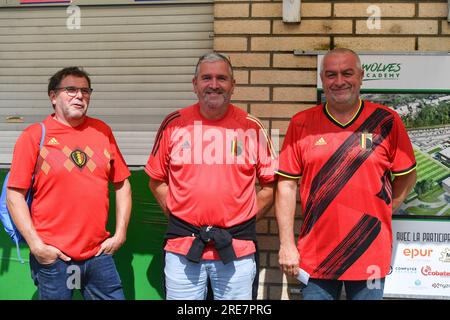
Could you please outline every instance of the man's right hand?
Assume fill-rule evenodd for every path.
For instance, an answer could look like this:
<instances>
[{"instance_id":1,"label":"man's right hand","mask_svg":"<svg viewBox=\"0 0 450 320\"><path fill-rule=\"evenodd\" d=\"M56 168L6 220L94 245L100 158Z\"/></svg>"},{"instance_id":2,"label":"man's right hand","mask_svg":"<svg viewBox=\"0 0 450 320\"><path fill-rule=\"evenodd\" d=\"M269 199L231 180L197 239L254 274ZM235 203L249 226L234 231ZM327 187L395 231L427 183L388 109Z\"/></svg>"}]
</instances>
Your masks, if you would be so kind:
<instances>
[{"instance_id":1,"label":"man's right hand","mask_svg":"<svg viewBox=\"0 0 450 320\"><path fill-rule=\"evenodd\" d=\"M280 270L286 274L295 277L299 274L299 266L300 256L296 247L294 243L293 245L285 246L281 245L279 252L279 260Z\"/></svg>"},{"instance_id":2,"label":"man's right hand","mask_svg":"<svg viewBox=\"0 0 450 320\"><path fill-rule=\"evenodd\" d=\"M54 247L50 245L43 244L31 252L38 262L40 264L44 265L48 265L54 263L57 259L61 259L67 262L71 260L71 258L66 255L61 251L55 247Z\"/></svg>"}]
</instances>

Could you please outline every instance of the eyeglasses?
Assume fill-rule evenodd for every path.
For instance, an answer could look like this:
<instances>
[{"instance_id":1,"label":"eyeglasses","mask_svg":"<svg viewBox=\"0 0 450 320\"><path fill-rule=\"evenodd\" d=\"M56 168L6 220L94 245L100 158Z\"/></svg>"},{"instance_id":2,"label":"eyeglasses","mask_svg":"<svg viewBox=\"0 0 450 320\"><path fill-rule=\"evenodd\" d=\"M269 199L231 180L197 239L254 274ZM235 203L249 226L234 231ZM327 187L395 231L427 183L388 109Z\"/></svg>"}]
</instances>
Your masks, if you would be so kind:
<instances>
[{"instance_id":1,"label":"eyeglasses","mask_svg":"<svg viewBox=\"0 0 450 320\"><path fill-rule=\"evenodd\" d=\"M93 90L92 88L79 88L77 87L69 86L67 87L63 87L55 88L55 90L63 90L71 97L75 97L78 93L80 90L83 96L90 96Z\"/></svg>"}]
</instances>

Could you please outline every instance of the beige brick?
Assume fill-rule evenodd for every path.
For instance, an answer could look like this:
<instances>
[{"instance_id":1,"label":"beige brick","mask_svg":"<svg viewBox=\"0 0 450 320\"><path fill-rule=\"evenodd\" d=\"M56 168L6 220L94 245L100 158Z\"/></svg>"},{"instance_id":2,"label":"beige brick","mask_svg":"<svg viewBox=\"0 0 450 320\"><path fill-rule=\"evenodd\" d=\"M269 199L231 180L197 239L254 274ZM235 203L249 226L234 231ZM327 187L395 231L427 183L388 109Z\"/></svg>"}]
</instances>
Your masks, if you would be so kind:
<instances>
[{"instance_id":1,"label":"beige brick","mask_svg":"<svg viewBox=\"0 0 450 320\"><path fill-rule=\"evenodd\" d=\"M249 84L249 71L245 70L233 70L234 77L236 81L236 84L240 85L241 84Z\"/></svg>"},{"instance_id":2,"label":"beige brick","mask_svg":"<svg viewBox=\"0 0 450 320\"><path fill-rule=\"evenodd\" d=\"M270 21L252 20L253 21L239 20L224 20L226 21L221 20L217 21L217 19L214 23L214 33L217 34L270 34Z\"/></svg>"},{"instance_id":3,"label":"beige brick","mask_svg":"<svg viewBox=\"0 0 450 320\"><path fill-rule=\"evenodd\" d=\"M279 268L279 266L275 267L263 268L260 269L260 281L264 281L266 285L267 284L274 284L278 285L283 284L298 284L298 279L297 281L294 277L285 275Z\"/></svg>"},{"instance_id":4,"label":"beige brick","mask_svg":"<svg viewBox=\"0 0 450 320\"><path fill-rule=\"evenodd\" d=\"M279 260L278 260L279 258L278 253L269 253L269 266L272 267L279 267Z\"/></svg>"},{"instance_id":5,"label":"beige brick","mask_svg":"<svg viewBox=\"0 0 450 320\"><path fill-rule=\"evenodd\" d=\"M268 129L270 126L270 120L265 120L259 119L263 126L263 127ZM270 213L270 211L268 212L266 212L264 216L267 217L269 217L268 213Z\"/></svg>"},{"instance_id":6,"label":"beige brick","mask_svg":"<svg viewBox=\"0 0 450 320\"><path fill-rule=\"evenodd\" d=\"M214 50L217 51L242 51L247 50L247 38L243 37L214 37Z\"/></svg>"},{"instance_id":7,"label":"beige brick","mask_svg":"<svg viewBox=\"0 0 450 320\"><path fill-rule=\"evenodd\" d=\"M432 20L381 20L381 29L369 29L366 20L361 21L356 21L356 34L414 34L412 35L421 34L437 34L438 30L438 21Z\"/></svg>"},{"instance_id":8,"label":"beige brick","mask_svg":"<svg viewBox=\"0 0 450 320\"><path fill-rule=\"evenodd\" d=\"M446 21L443 21L441 22L442 34L450 34L450 23Z\"/></svg>"},{"instance_id":9,"label":"beige brick","mask_svg":"<svg viewBox=\"0 0 450 320\"><path fill-rule=\"evenodd\" d=\"M378 6L381 11L381 18L392 17L413 17L415 14L415 4L413 3L371 3L334 3L334 17L366 17L371 16L375 13L371 10L367 12L369 6L374 5Z\"/></svg>"},{"instance_id":10,"label":"beige brick","mask_svg":"<svg viewBox=\"0 0 450 320\"><path fill-rule=\"evenodd\" d=\"M315 105L312 104L308 105L309 104L250 104L250 112L254 115L258 117L279 118L289 118L301 111L309 108Z\"/></svg>"},{"instance_id":11,"label":"beige brick","mask_svg":"<svg viewBox=\"0 0 450 320\"><path fill-rule=\"evenodd\" d=\"M352 49L356 51L415 51L415 41L414 37L335 37L335 43L336 47L344 47Z\"/></svg>"},{"instance_id":12,"label":"beige brick","mask_svg":"<svg viewBox=\"0 0 450 320\"><path fill-rule=\"evenodd\" d=\"M317 68L317 56L296 56L292 54L274 54L273 59L273 67L278 68Z\"/></svg>"},{"instance_id":13,"label":"beige brick","mask_svg":"<svg viewBox=\"0 0 450 320\"><path fill-rule=\"evenodd\" d=\"M256 225L256 232L258 233L262 233L267 234L269 230L269 220L267 218L263 218L258 221Z\"/></svg>"},{"instance_id":14,"label":"beige brick","mask_svg":"<svg viewBox=\"0 0 450 320\"><path fill-rule=\"evenodd\" d=\"M235 100L250 101L248 100L259 101L268 101L269 99L269 88L265 87L247 87L237 86L235 89L232 99Z\"/></svg>"},{"instance_id":15,"label":"beige brick","mask_svg":"<svg viewBox=\"0 0 450 320\"><path fill-rule=\"evenodd\" d=\"M342 34L351 34L353 30L352 29L352 20L305 20L298 24L287 24L280 21L273 21L273 33L276 34Z\"/></svg>"},{"instance_id":16,"label":"beige brick","mask_svg":"<svg viewBox=\"0 0 450 320\"><path fill-rule=\"evenodd\" d=\"M280 134L281 134L285 135L289 124L289 121L285 120L275 120L277 121L272 121L272 128L277 129L279 129Z\"/></svg>"},{"instance_id":17,"label":"beige brick","mask_svg":"<svg viewBox=\"0 0 450 320\"><path fill-rule=\"evenodd\" d=\"M272 206L269 210L269 211L265 213L265 217L275 217L275 215L274 206ZM265 125L263 126L267 129L271 126L267 125Z\"/></svg>"},{"instance_id":18,"label":"beige brick","mask_svg":"<svg viewBox=\"0 0 450 320\"><path fill-rule=\"evenodd\" d=\"M269 262L268 259L269 253L267 252L260 252L259 256L260 262L260 267L267 267Z\"/></svg>"},{"instance_id":19,"label":"beige brick","mask_svg":"<svg viewBox=\"0 0 450 320\"><path fill-rule=\"evenodd\" d=\"M418 50L421 51L450 51L450 37L435 37L431 38L419 37L419 43Z\"/></svg>"},{"instance_id":20,"label":"beige brick","mask_svg":"<svg viewBox=\"0 0 450 320\"><path fill-rule=\"evenodd\" d=\"M271 300L289 300L289 298L287 292L287 286L279 285L269 285L268 287L269 295L268 299Z\"/></svg>"},{"instance_id":21,"label":"beige brick","mask_svg":"<svg viewBox=\"0 0 450 320\"><path fill-rule=\"evenodd\" d=\"M330 39L327 37L253 37L251 40L251 50L256 51L281 51L304 50L325 50L329 48L330 44Z\"/></svg>"},{"instance_id":22,"label":"beige brick","mask_svg":"<svg viewBox=\"0 0 450 320\"><path fill-rule=\"evenodd\" d=\"M214 16L215 18L236 17L249 17L249 4L244 3L228 4L222 4L216 3L214 6Z\"/></svg>"},{"instance_id":23,"label":"beige brick","mask_svg":"<svg viewBox=\"0 0 450 320\"><path fill-rule=\"evenodd\" d=\"M248 53L233 53L235 54L230 54L229 57L231 62L234 67L269 67L270 65L270 54Z\"/></svg>"},{"instance_id":24,"label":"beige brick","mask_svg":"<svg viewBox=\"0 0 450 320\"><path fill-rule=\"evenodd\" d=\"M248 108L249 104L241 103L234 103L234 105L246 112L248 112L249 109Z\"/></svg>"},{"instance_id":25,"label":"beige brick","mask_svg":"<svg viewBox=\"0 0 450 320\"><path fill-rule=\"evenodd\" d=\"M297 87L280 87L273 89L273 101L302 101L315 102L317 95L316 88Z\"/></svg>"},{"instance_id":26,"label":"beige brick","mask_svg":"<svg viewBox=\"0 0 450 320\"><path fill-rule=\"evenodd\" d=\"M448 5L445 3L419 3L419 17L447 17L448 11Z\"/></svg>"},{"instance_id":27,"label":"beige brick","mask_svg":"<svg viewBox=\"0 0 450 320\"><path fill-rule=\"evenodd\" d=\"M287 283L287 281L286 277L278 267L274 268L265 268L260 270L260 280L265 280L263 281L267 284L272 283L274 284Z\"/></svg>"},{"instance_id":28,"label":"beige brick","mask_svg":"<svg viewBox=\"0 0 450 320\"><path fill-rule=\"evenodd\" d=\"M272 218L269 222L269 227L268 234L273 235L278 235L278 226L276 218Z\"/></svg>"},{"instance_id":29,"label":"beige brick","mask_svg":"<svg viewBox=\"0 0 450 320\"><path fill-rule=\"evenodd\" d=\"M317 75L316 76L316 71L299 71L261 70L255 70L250 72L250 82L253 84L315 84Z\"/></svg>"},{"instance_id":30,"label":"beige brick","mask_svg":"<svg viewBox=\"0 0 450 320\"><path fill-rule=\"evenodd\" d=\"M251 10L251 16L254 17L282 17L282 3L262 3L260 4L253 4Z\"/></svg>"},{"instance_id":31,"label":"beige brick","mask_svg":"<svg viewBox=\"0 0 450 320\"><path fill-rule=\"evenodd\" d=\"M280 286L281 285L270 285L269 288L269 298L267 299L274 300L301 300L301 294L299 293L295 293L291 292L291 288L297 290L294 292L299 292L300 288L300 286L297 280L295 280L296 282L292 284Z\"/></svg>"},{"instance_id":32,"label":"beige brick","mask_svg":"<svg viewBox=\"0 0 450 320\"><path fill-rule=\"evenodd\" d=\"M279 247L279 238L276 236L267 236L269 235L261 236L262 235L258 236L258 245L261 251L262 250L274 250L278 251Z\"/></svg>"},{"instance_id":33,"label":"beige brick","mask_svg":"<svg viewBox=\"0 0 450 320\"><path fill-rule=\"evenodd\" d=\"M306 3L302 2L301 5L301 17L330 17L331 15L331 4L329 3Z\"/></svg>"}]
</instances>

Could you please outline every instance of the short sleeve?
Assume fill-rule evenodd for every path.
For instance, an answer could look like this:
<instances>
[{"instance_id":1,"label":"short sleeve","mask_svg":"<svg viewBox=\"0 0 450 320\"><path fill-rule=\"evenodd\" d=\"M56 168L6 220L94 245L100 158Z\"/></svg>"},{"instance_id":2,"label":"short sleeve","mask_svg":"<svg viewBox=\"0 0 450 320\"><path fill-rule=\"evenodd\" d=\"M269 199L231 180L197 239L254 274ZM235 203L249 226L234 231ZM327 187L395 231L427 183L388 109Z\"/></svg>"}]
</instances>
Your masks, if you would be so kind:
<instances>
[{"instance_id":1,"label":"short sleeve","mask_svg":"<svg viewBox=\"0 0 450 320\"><path fill-rule=\"evenodd\" d=\"M37 162L39 151L40 138L42 134L41 126L38 123L29 127L22 132L18 138L14 147L13 156L8 183L8 187L22 189L28 189L30 185L36 162Z\"/></svg>"},{"instance_id":2,"label":"short sleeve","mask_svg":"<svg viewBox=\"0 0 450 320\"><path fill-rule=\"evenodd\" d=\"M294 117L289 124L280 154L279 159L279 164L276 173L282 176L294 179L300 178L302 174L302 162L299 142L301 137L300 123L299 119Z\"/></svg>"},{"instance_id":3,"label":"short sleeve","mask_svg":"<svg viewBox=\"0 0 450 320\"><path fill-rule=\"evenodd\" d=\"M257 174L258 180L260 184L265 184L273 182L275 179L275 171L278 165L278 161L271 138L270 137L264 127L261 124L261 128L259 128L258 141L258 151Z\"/></svg>"},{"instance_id":4,"label":"short sleeve","mask_svg":"<svg viewBox=\"0 0 450 320\"><path fill-rule=\"evenodd\" d=\"M130 172L122 155L112 132L111 130L109 137L111 152L112 150L111 168L109 176L109 180L114 183L123 181L130 176Z\"/></svg>"},{"instance_id":5,"label":"short sleeve","mask_svg":"<svg viewBox=\"0 0 450 320\"><path fill-rule=\"evenodd\" d=\"M145 172L152 178L161 181L167 181L168 177L169 155L169 148L170 130L161 126L155 138L154 145L145 168Z\"/></svg>"},{"instance_id":6,"label":"short sleeve","mask_svg":"<svg viewBox=\"0 0 450 320\"><path fill-rule=\"evenodd\" d=\"M407 132L402 121L400 117L395 113L394 116L394 121L392 141L390 153L391 167L391 171L393 175L399 175L406 174L413 170L416 166L416 162L414 154L412 145Z\"/></svg>"}]
</instances>

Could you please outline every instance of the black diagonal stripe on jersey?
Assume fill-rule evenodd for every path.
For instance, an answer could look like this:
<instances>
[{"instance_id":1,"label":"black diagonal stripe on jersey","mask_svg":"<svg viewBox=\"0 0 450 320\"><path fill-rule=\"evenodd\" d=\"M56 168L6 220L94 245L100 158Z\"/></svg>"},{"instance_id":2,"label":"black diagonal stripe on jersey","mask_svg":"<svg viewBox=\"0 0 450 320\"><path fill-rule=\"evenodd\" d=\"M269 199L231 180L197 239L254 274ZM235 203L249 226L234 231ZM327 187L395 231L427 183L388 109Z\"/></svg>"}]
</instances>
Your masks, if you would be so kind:
<instances>
[{"instance_id":1,"label":"black diagonal stripe on jersey","mask_svg":"<svg viewBox=\"0 0 450 320\"><path fill-rule=\"evenodd\" d=\"M362 217L343 240L320 264L313 272L311 276L330 279L338 279L369 247L381 231L381 222L377 218L365 213Z\"/></svg>"},{"instance_id":2,"label":"black diagonal stripe on jersey","mask_svg":"<svg viewBox=\"0 0 450 320\"><path fill-rule=\"evenodd\" d=\"M151 154L154 156L155 156L159 148L160 142L162 138L162 135L164 131L168 124L176 118L178 118L180 115L178 111L175 111L167 116L163 121L157 133L154 144Z\"/></svg>"},{"instance_id":3,"label":"black diagonal stripe on jersey","mask_svg":"<svg viewBox=\"0 0 450 320\"><path fill-rule=\"evenodd\" d=\"M328 206L344 187L357 170L372 153L384 140L391 131L393 123L393 116L386 110L379 108L374 111L354 133L347 138L344 142L328 160L319 171L312 181L310 193L307 201L305 205L305 219L300 232L300 237L303 237L309 233L314 225L324 212ZM368 149L357 148L360 142L360 134L363 132L368 132L373 134L372 147Z\"/></svg>"},{"instance_id":4,"label":"black diagonal stripe on jersey","mask_svg":"<svg viewBox=\"0 0 450 320\"><path fill-rule=\"evenodd\" d=\"M376 196L383 200L388 206L391 202L392 198L392 185L390 177L390 171L386 171L384 175L380 178L381 180L381 188L380 192L376 194Z\"/></svg>"}]
</instances>

